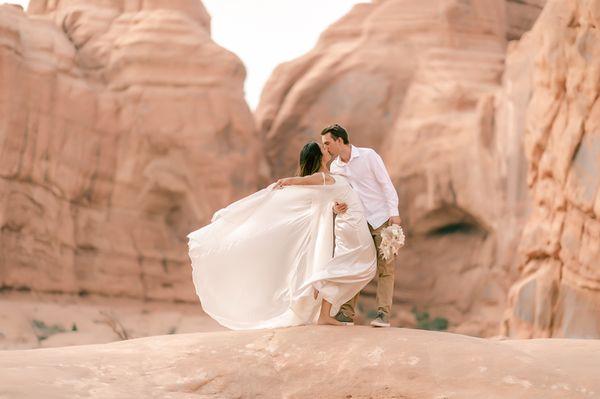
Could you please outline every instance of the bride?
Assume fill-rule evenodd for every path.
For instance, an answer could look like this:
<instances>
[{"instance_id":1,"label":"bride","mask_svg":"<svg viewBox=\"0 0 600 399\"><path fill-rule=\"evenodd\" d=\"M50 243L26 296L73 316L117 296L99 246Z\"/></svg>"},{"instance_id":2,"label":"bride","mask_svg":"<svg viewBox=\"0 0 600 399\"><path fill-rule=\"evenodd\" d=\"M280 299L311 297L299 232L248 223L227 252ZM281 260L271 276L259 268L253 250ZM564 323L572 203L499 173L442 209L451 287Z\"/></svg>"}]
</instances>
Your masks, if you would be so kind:
<instances>
[{"instance_id":1,"label":"bride","mask_svg":"<svg viewBox=\"0 0 600 399\"><path fill-rule=\"evenodd\" d=\"M215 213L210 224L187 235L194 285L205 312L222 325L231 329L249 329L272 328L316 323L338 325L344 324L333 318L341 306L363 288L374 276L376 269L376 252L358 196L352 189L344 176L328 174L327 164L331 157L315 141L304 146L300 154L298 176L282 179L262 190L238 201ZM348 204L347 211L334 217L333 205L336 201Z\"/></svg>"}]
</instances>

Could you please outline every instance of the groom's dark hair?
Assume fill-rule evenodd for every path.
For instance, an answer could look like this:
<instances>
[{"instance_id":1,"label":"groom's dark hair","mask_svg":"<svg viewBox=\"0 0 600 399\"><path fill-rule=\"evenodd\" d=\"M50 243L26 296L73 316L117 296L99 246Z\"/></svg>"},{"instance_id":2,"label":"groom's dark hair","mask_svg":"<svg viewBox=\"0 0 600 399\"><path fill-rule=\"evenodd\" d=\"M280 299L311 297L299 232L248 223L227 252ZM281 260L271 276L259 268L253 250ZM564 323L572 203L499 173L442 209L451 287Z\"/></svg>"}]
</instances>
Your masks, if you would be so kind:
<instances>
[{"instance_id":1,"label":"groom's dark hair","mask_svg":"<svg viewBox=\"0 0 600 399\"><path fill-rule=\"evenodd\" d=\"M348 135L345 129L341 126L337 124L335 124L328 126L322 130L321 135L331 134L331 136L335 138L335 139L340 138L342 139L344 144L349 144L349 140Z\"/></svg>"}]
</instances>

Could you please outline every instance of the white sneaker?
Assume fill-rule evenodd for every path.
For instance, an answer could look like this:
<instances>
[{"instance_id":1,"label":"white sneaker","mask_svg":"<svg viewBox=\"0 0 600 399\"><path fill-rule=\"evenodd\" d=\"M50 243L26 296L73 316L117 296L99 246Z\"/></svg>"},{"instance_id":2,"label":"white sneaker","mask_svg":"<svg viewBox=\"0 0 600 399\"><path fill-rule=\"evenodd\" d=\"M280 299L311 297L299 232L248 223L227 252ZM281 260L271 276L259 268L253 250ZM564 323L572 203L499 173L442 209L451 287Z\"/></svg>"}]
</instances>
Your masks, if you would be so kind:
<instances>
[{"instance_id":1,"label":"white sneaker","mask_svg":"<svg viewBox=\"0 0 600 399\"><path fill-rule=\"evenodd\" d=\"M377 317L372 321L371 321L370 325L374 327L390 327L389 318L385 313L379 312Z\"/></svg>"}]
</instances>

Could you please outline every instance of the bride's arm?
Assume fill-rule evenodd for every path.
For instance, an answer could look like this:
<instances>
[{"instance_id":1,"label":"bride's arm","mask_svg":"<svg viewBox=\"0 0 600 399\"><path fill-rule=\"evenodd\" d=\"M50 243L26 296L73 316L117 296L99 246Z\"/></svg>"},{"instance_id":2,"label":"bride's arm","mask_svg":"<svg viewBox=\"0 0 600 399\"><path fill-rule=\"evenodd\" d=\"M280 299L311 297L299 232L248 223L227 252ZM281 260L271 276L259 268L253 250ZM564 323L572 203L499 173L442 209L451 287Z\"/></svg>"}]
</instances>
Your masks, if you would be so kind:
<instances>
[{"instance_id":1,"label":"bride's arm","mask_svg":"<svg viewBox=\"0 0 600 399\"><path fill-rule=\"evenodd\" d=\"M291 177L280 179L277 182L275 188L292 185L324 185L323 176L321 172L318 172L311 175L300 177ZM325 175L325 179L327 183L331 183L332 179L329 175Z\"/></svg>"}]
</instances>

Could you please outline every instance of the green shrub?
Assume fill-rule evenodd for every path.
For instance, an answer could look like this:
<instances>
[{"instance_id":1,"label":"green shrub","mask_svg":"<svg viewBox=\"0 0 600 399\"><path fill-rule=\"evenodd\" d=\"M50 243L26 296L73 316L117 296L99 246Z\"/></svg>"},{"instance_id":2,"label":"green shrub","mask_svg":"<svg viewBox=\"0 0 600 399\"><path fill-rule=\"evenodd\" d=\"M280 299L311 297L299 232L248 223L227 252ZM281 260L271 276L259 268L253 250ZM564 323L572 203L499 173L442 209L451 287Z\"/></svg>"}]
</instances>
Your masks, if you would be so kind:
<instances>
[{"instance_id":1,"label":"green shrub","mask_svg":"<svg viewBox=\"0 0 600 399\"><path fill-rule=\"evenodd\" d=\"M426 311L420 311L414 306L411 311L415 317L416 323L418 329L438 331L442 331L447 330L448 326L448 320L442 317L437 317L430 321L430 314Z\"/></svg>"}]
</instances>

